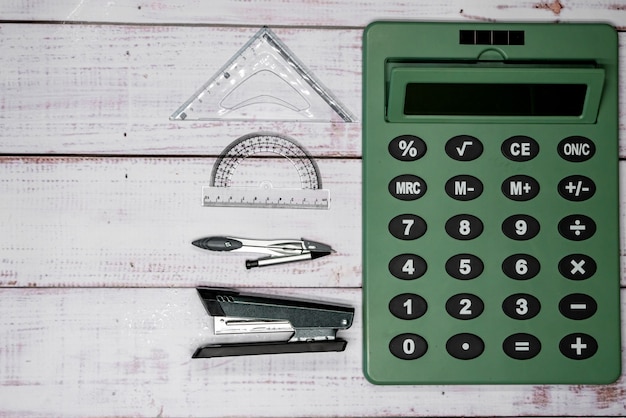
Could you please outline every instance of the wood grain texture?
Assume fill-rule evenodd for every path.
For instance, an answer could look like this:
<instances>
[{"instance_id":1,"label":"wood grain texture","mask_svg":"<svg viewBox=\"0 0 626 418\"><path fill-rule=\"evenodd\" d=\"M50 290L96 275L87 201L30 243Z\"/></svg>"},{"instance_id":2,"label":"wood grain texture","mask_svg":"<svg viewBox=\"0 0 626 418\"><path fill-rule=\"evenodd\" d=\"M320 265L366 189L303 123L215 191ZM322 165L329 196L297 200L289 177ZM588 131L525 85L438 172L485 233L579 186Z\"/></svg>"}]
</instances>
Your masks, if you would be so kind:
<instances>
[{"instance_id":1,"label":"wood grain texture","mask_svg":"<svg viewBox=\"0 0 626 418\"><path fill-rule=\"evenodd\" d=\"M348 287L360 286L361 263L360 256L360 160L318 160L324 188L330 189L331 205L329 210L286 209L206 208L201 206L201 187L209 184L214 158L67 158L54 157L20 158L6 157L0 159L0 211L4 218L0 226L0 286L193 286L201 284L241 286ZM213 235L225 235L264 239L302 237L330 244L338 253L308 262L245 270L245 260L262 256L258 254L225 254L200 250L190 244L195 239ZM282 159L273 164L263 161L251 163L260 165L265 179L290 176L296 183L284 183L282 187L300 187L294 166Z\"/></svg>"},{"instance_id":2,"label":"wood grain texture","mask_svg":"<svg viewBox=\"0 0 626 418\"><path fill-rule=\"evenodd\" d=\"M626 380L604 386L569 385L483 386L373 386L365 380L361 370L361 124L290 122L170 122L168 116L227 61L263 25L267 25L356 116L361 114L361 32L369 22L380 19L498 21L607 21L620 29L620 63L626 69L626 4L621 0L509 0L387 1L287 0L283 1L119 0L4 0L0 6L0 238L0 417L264 416L626 416ZM201 285L247 288L263 293L300 296L347 303L357 307L354 326L342 334L349 342L345 353L247 357L191 361L191 353L200 345L213 341L212 324L192 288ZM244 134L260 131L275 132L293 137L317 158L324 186L331 191L330 211L201 208L200 187L208 183L213 163L227 145ZM191 247L191 240L216 233L265 238L302 236L331 244L338 253L310 262L246 270L243 261L256 255L216 254ZM626 94L620 94L620 157L626 158ZM285 165L252 160L252 168L273 167L265 172L273 180L282 176ZM622 210L621 245L626 249L626 213ZM621 182L620 201L626 207L626 181ZM626 71L620 71L621 90L626 93ZM626 290L622 289L622 318L626 309Z\"/></svg>"},{"instance_id":3,"label":"wood grain texture","mask_svg":"<svg viewBox=\"0 0 626 418\"><path fill-rule=\"evenodd\" d=\"M212 324L193 289L0 289L0 391L2 416L55 416L78 417L107 416L202 416L206 417L255 416L291 417L298 416L524 416L537 415L546 416L585 415L624 416L626 412L626 388L624 380L605 386L556 385L472 386L373 386L361 374L360 289L252 289L260 293L328 299L358 306L354 326L341 334L348 342L346 352L331 353L258 356L191 360L191 355L197 346L217 341L212 334Z\"/></svg>"},{"instance_id":4,"label":"wood grain texture","mask_svg":"<svg viewBox=\"0 0 626 418\"><path fill-rule=\"evenodd\" d=\"M362 27L376 19L414 19L453 20L466 19L484 21L538 20L547 21L588 20L590 19L608 21L617 26L626 26L626 9L621 1L557 0L516 1L508 0L483 0L477 1L451 0L439 2L420 0L411 2L393 1L344 1L336 0L273 2L245 2L222 0L207 2L199 0L100 2L96 0L24 1L11 0L4 2L0 12L4 19L21 20L51 20L67 22L77 21L198 24L239 25L335 26Z\"/></svg>"}]
</instances>

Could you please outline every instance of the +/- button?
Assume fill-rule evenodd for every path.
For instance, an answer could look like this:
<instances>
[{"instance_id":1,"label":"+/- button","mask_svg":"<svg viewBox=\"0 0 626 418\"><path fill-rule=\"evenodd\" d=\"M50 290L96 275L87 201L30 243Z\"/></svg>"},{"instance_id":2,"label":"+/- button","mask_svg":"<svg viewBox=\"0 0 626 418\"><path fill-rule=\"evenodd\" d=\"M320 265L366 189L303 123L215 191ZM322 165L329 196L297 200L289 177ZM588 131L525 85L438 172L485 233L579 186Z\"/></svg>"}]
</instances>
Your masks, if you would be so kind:
<instances>
[{"instance_id":1,"label":"+/- button","mask_svg":"<svg viewBox=\"0 0 626 418\"><path fill-rule=\"evenodd\" d=\"M583 201L589 199L595 194L596 188L595 183L590 178L580 175L572 175L561 180L558 185L558 193L564 198L570 201Z\"/></svg>"}]
</instances>

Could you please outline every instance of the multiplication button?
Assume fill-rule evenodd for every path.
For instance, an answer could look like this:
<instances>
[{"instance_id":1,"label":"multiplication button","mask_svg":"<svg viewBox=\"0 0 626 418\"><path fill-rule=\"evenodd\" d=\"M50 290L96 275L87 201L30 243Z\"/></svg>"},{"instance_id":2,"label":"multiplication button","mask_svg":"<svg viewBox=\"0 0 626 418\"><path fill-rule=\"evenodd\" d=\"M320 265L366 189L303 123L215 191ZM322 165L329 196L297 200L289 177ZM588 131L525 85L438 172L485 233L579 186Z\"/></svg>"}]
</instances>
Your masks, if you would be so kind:
<instances>
[{"instance_id":1,"label":"multiplication button","mask_svg":"<svg viewBox=\"0 0 626 418\"><path fill-rule=\"evenodd\" d=\"M597 352L598 346L597 341L589 335L582 333L574 333L566 336L560 341L559 348L562 354L571 359L578 360L583 360L592 357Z\"/></svg>"},{"instance_id":2,"label":"multiplication button","mask_svg":"<svg viewBox=\"0 0 626 418\"><path fill-rule=\"evenodd\" d=\"M561 259L558 265L559 272L565 277L571 280L585 280L594 275L597 269L597 265L594 259L589 256L582 254L571 254Z\"/></svg>"}]
</instances>

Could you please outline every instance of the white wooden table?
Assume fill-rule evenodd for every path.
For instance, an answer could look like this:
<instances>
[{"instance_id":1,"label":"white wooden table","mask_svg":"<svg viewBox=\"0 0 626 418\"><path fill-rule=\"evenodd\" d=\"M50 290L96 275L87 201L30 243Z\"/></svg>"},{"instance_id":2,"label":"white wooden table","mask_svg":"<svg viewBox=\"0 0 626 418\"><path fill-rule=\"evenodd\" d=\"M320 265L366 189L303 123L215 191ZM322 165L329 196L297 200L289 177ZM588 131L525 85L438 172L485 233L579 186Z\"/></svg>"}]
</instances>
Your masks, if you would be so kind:
<instances>
[{"instance_id":1,"label":"white wooden table","mask_svg":"<svg viewBox=\"0 0 626 418\"><path fill-rule=\"evenodd\" d=\"M393 1L167 1L27 0L0 4L0 274L0 416L423 416L626 415L626 384L623 376L615 385L598 386L371 386L361 373L361 333L360 124L288 122L172 122L167 117L235 53L262 25L268 25L356 116L361 112L361 36L365 24L380 19L531 21L608 21L626 32L626 1L568 0L550 2L501 0ZM355 324L344 335L348 342L346 352L191 360L194 349L212 338L209 320L193 288L200 285L248 288L259 292L337 300L356 306ZM246 133L269 130L296 138L316 159L326 187L331 190L331 211L269 210L206 209L199 205L200 186L208 181L214 161L228 144ZM193 238L219 234L275 238L305 236L332 245L338 253L320 260L245 271L242 256L205 253L189 245ZM622 108L620 157L626 157L626 114Z\"/></svg>"}]
</instances>

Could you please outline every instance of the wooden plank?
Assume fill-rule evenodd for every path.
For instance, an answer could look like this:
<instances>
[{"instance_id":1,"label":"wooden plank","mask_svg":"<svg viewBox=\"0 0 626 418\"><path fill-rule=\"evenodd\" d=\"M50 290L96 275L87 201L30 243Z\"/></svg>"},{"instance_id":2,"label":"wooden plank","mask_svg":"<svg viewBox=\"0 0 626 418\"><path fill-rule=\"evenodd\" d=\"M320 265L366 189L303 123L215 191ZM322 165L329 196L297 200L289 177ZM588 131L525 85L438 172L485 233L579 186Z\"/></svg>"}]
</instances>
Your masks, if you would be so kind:
<instances>
[{"instance_id":1,"label":"wooden plank","mask_svg":"<svg viewBox=\"0 0 626 418\"><path fill-rule=\"evenodd\" d=\"M216 208L205 208L200 205L201 187L210 183L210 175L215 158L2 157L0 161L0 213L4 214L0 228L0 286L192 286L203 284L235 286L304 287L330 286L337 287L359 287L361 282L361 185L359 160L317 159L324 187L330 190L331 210ZM327 243L337 250L336 254L308 262L245 270L244 260L256 255L220 254L200 250L190 245L191 240L210 235L228 235L255 238L307 238ZM276 180L280 175L296 180L292 183L285 183L279 187L298 187L297 173L290 163L275 160L272 171L264 171L265 179ZM267 161L251 161L247 173L258 173L259 166L268 167ZM622 207L626 198L626 182L621 182ZM626 235L622 226L621 247L626 249ZM626 213L621 213L621 225L626 225Z\"/></svg>"},{"instance_id":2,"label":"wooden plank","mask_svg":"<svg viewBox=\"0 0 626 418\"><path fill-rule=\"evenodd\" d=\"M201 187L209 184L215 158L91 158L53 157L21 158L5 157L0 159L0 213L4 214L0 228L0 286L190 286L199 285L311 287L324 286L359 286L361 278L360 187L360 160L317 160L323 187L330 191L331 205L329 210L287 209L206 208L201 206ZM260 258L259 254L225 254L200 250L190 244L194 239L212 235L224 235L268 239L303 237L331 245L338 253L312 261L245 270L246 258ZM246 174L254 173L272 181L275 187L300 187L300 180L293 165L283 158L273 162L250 160L243 169ZM287 179L291 182L276 183L276 179Z\"/></svg>"},{"instance_id":3,"label":"wooden plank","mask_svg":"<svg viewBox=\"0 0 626 418\"><path fill-rule=\"evenodd\" d=\"M121 154L218 155L227 144L240 136L257 131L273 131L292 136L307 143L308 151L316 155L351 156L360 155L360 124L264 121L216 122L169 121L169 116L193 94L257 32L258 28L228 28L182 27L2 24L0 28L0 65L3 69L3 94L0 100L0 148L3 153ZM325 85L358 117L361 105L361 32L354 30L277 29L276 33Z\"/></svg>"},{"instance_id":4,"label":"wooden plank","mask_svg":"<svg viewBox=\"0 0 626 418\"><path fill-rule=\"evenodd\" d=\"M311 2L303 0L284 2L236 2L219 0L208 3L197 0L185 0L142 2L123 1L102 3L95 0L85 0L78 2L69 0L55 1L12 1L3 2L1 13L4 19L19 20L52 20L65 22L80 21L154 23L182 23L244 25L335 26L364 26L373 20L389 19L454 20L464 19L484 21L522 21L537 20L559 22L574 20L589 20L591 15L594 20L608 21L619 27L626 27L626 8L619 2L607 0L597 1L586 0L558 1L524 1L484 0L472 2L461 0L449 0L445 2L435 2L424 0L410 2L394 1L342 1L330 0Z\"/></svg>"},{"instance_id":5,"label":"wooden plank","mask_svg":"<svg viewBox=\"0 0 626 418\"><path fill-rule=\"evenodd\" d=\"M344 353L301 354L193 360L190 355L198 346L215 341L210 318L205 312L193 289L0 289L0 415L5 416L255 416L523 416L583 416L587 415L625 416L626 390L624 376L616 384L601 386L574 385L428 386L373 386L365 380L361 371L361 293L359 289L253 289L257 292L330 300L356 306L355 323L341 335L349 342Z\"/></svg>"},{"instance_id":6,"label":"wooden plank","mask_svg":"<svg viewBox=\"0 0 626 418\"><path fill-rule=\"evenodd\" d=\"M172 112L191 95L256 32L256 28L87 25L0 24L0 63L4 77L3 94L0 98L0 151L12 154L33 154L198 155L218 155L228 143L241 136L255 131L271 131L289 135L307 144L307 149L316 156L361 156L361 123L257 122L173 122L168 119ZM276 29L277 34L328 88L359 118L361 111L361 29L333 29ZM620 155L626 158L626 111L622 111L620 127ZM621 88L626 92L626 72L621 71ZM621 93L622 109L626 108L626 93ZM622 47L626 42L626 32L620 35Z\"/></svg>"}]
</instances>

